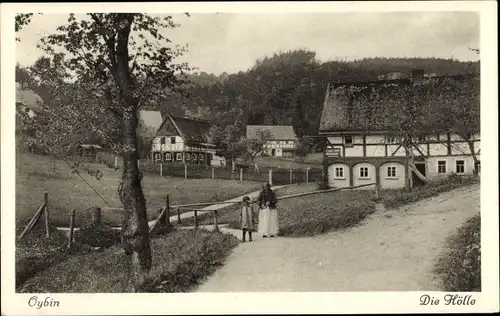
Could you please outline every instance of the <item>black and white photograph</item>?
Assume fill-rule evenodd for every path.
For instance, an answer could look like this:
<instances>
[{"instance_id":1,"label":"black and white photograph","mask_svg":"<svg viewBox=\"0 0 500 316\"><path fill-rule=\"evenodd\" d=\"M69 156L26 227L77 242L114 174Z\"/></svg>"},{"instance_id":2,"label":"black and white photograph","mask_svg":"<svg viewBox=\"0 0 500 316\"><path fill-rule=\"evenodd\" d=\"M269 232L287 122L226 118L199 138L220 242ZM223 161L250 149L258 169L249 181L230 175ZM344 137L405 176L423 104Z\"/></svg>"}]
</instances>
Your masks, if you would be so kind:
<instances>
[{"instance_id":1,"label":"black and white photograph","mask_svg":"<svg viewBox=\"0 0 500 316\"><path fill-rule=\"evenodd\" d=\"M2 4L2 109L1 113L2 145L2 294L2 315L10 315L268 313L494 312L499 310L498 251L498 96L496 3L491 1L399 2L295 2L164 3Z\"/></svg>"}]
</instances>

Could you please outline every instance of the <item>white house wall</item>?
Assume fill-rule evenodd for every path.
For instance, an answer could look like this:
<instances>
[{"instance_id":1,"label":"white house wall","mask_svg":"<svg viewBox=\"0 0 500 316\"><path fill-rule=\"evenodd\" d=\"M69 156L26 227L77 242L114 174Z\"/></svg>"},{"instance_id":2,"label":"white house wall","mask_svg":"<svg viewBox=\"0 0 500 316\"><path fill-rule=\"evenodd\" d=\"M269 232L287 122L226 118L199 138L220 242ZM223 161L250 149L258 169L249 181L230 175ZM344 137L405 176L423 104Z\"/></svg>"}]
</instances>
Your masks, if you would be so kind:
<instances>
[{"instance_id":1,"label":"white house wall","mask_svg":"<svg viewBox=\"0 0 500 316\"><path fill-rule=\"evenodd\" d=\"M435 157L429 157L427 160L427 178L432 179L443 177L447 177L450 173L456 173L456 162L460 160L464 161L464 175L472 175L474 167L474 161L472 157L463 155L464 156L457 156ZM444 161L446 164L446 173L441 175L438 171L438 167L439 161Z\"/></svg>"},{"instance_id":2,"label":"white house wall","mask_svg":"<svg viewBox=\"0 0 500 316\"><path fill-rule=\"evenodd\" d=\"M384 189L391 189L404 188L406 179L405 167L403 164L395 162L389 162L383 164L379 166L379 175L380 187ZM396 177L388 177L388 167L392 167L396 168Z\"/></svg>"},{"instance_id":3,"label":"white house wall","mask_svg":"<svg viewBox=\"0 0 500 316\"><path fill-rule=\"evenodd\" d=\"M182 137L178 136L172 136L171 137L175 137L175 144L170 143L170 137L170 136L165 136L165 144L161 144L161 138L164 138L164 136L160 137L156 137L153 141L152 147L152 151L162 152L165 151L184 151L185 147L184 146L184 141Z\"/></svg>"},{"instance_id":4,"label":"white house wall","mask_svg":"<svg viewBox=\"0 0 500 316\"><path fill-rule=\"evenodd\" d=\"M353 166L353 185L356 186L373 183L377 182L376 181L376 170L374 165L369 163L359 163ZM367 168L368 170L368 176L366 177L361 177L361 168ZM365 187L362 187L368 189L373 189L373 187L369 186Z\"/></svg>"},{"instance_id":5,"label":"white house wall","mask_svg":"<svg viewBox=\"0 0 500 316\"><path fill-rule=\"evenodd\" d=\"M331 187L339 188L344 187L349 187L350 185L350 181L349 166L345 164L341 163L332 163L328 168L328 185ZM344 173L342 178L336 178L335 175L335 167L339 167L343 168L343 173Z\"/></svg>"},{"instance_id":6,"label":"white house wall","mask_svg":"<svg viewBox=\"0 0 500 316\"><path fill-rule=\"evenodd\" d=\"M383 145L367 145L366 148L366 156L373 157L381 157L385 156L385 146Z\"/></svg>"},{"instance_id":7,"label":"white house wall","mask_svg":"<svg viewBox=\"0 0 500 316\"><path fill-rule=\"evenodd\" d=\"M363 155L363 146L361 145L355 145L352 147L345 147L345 157L362 157Z\"/></svg>"},{"instance_id":8,"label":"white house wall","mask_svg":"<svg viewBox=\"0 0 500 316\"><path fill-rule=\"evenodd\" d=\"M430 143L429 146L430 151L432 155L440 155L438 156L447 155L448 153L448 148L446 143Z\"/></svg>"}]
</instances>

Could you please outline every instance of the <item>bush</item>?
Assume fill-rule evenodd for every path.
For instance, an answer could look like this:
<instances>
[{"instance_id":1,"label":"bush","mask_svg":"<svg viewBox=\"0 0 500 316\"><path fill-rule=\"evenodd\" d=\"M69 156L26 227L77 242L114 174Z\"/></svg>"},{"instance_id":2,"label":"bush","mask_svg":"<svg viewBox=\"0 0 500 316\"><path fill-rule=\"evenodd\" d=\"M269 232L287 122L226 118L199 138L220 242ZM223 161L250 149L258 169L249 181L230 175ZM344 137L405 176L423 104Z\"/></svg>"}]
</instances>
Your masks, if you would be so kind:
<instances>
[{"instance_id":1,"label":"bush","mask_svg":"<svg viewBox=\"0 0 500 316\"><path fill-rule=\"evenodd\" d=\"M228 254L238 243L234 236L200 230L195 235L193 230L176 230L162 237L151 239L151 245L153 257L153 267L142 283L136 285L136 291L143 292L185 292L191 290L223 263ZM112 247L99 252L87 253L82 255L72 256L66 261L58 263L39 273L25 283L22 292L35 293L115 293L130 292L133 288L129 283L130 269L130 263L128 258L120 247Z\"/></svg>"},{"instance_id":2,"label":"bush","mask_svg":"<svg viewBox=\"0 0 500 316\"><path fill-rule=\"evenodd\" d=\"M324 180L321 180L317 182L317 190L328 190L329 188L328 182Z\"/></svg>"},{"instance_id":3,"label":"bush","mask_svg":"<svg viewBox=\"0 0 500 316\"><path fill-rule=\"evenodd\" d=\"M480 215L478 214L469 219L466 223L459 228L457 233L448 239L446 251L439 259L435 266L434 272L440 280L444 291L462 292L477 292L481 291L481 256L480 229L481 223Z\"/></svg>"}]
</instances>

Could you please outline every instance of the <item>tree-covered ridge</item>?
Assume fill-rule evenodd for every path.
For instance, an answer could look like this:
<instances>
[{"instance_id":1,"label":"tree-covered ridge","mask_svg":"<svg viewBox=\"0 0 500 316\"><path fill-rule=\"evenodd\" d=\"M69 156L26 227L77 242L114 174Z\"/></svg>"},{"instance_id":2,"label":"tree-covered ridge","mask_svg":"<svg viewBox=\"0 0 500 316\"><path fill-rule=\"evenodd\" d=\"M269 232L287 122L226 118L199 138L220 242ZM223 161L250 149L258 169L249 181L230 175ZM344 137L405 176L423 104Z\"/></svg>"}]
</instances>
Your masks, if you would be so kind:
<instances>
[{"instance_id":1,"label":"tree-covered ridge","mask_svg":"<svg viewBox=\"0 0 500 316\"><path fill-rule=\"evenodd\" d=\"M376 80L378 76L393 72L408 72L414 69L422 69L426 72L439 76L451 74L479 74L479 62L461 62L456 60L431 58L368 58L352 61L332 61L322 62L316 59L316 53L305 50L296 50L277 54L257 60L251 69L234 74L210 77L211 84L206 84L208 76L204 74L194 74L189 77L192 83L188 89L188 97L184 98L173 96L167 107L181 109L188 115L203 118L224 126L232 123L234 117L241 117L243 127L236 132L244 136L244 125L293 125L297 135L317 135L320 119L328 83Z\"/></svg>"}]
</instances>

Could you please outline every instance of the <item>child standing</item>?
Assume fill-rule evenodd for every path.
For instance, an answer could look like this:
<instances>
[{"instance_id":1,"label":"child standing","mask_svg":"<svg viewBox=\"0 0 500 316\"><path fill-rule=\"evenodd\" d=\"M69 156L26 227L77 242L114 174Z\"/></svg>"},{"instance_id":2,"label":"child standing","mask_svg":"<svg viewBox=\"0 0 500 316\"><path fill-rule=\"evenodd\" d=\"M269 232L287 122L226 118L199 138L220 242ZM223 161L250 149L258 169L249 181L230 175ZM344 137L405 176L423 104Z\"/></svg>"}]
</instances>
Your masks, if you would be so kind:
<instances>
[{"instance_id":1,"label":"child standing","mask_svg":"<svg viewBox=\"0 0 500 316\"><path fill-rule=\"evenodd\" d=\"M252 232L254 228L254 213L252 205L250 203L250 199L248 196L244 196L246 197L243 197L243 206L241 207L240 214L240 221L242 232L242 241L245 242L246 240L246 233L248 232L250 243L252 240Z\"/></svg>"}]
</instances>

